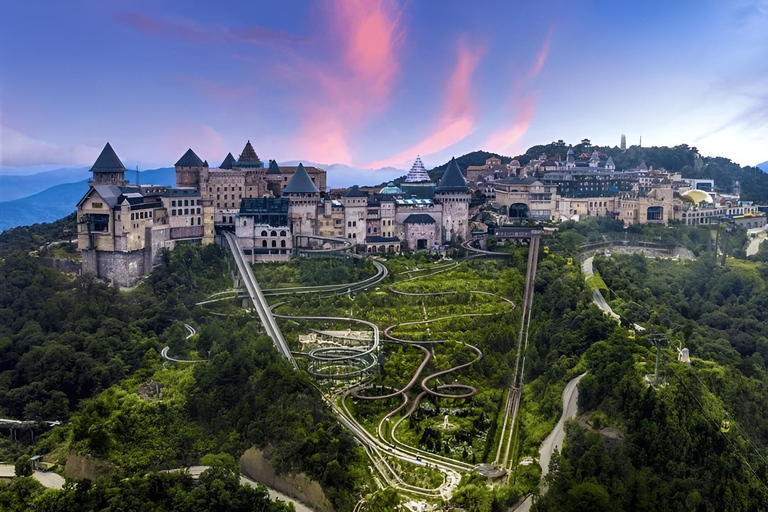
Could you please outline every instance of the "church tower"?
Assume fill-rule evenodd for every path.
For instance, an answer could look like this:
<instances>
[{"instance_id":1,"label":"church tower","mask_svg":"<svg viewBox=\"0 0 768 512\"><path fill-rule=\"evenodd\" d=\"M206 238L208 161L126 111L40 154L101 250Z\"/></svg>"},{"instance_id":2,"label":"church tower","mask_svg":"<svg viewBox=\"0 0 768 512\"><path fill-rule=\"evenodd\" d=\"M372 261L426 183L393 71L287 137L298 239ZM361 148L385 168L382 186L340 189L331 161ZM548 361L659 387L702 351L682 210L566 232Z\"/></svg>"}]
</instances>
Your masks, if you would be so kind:
<instances>
[{"instance_id":1,"label":"church tower","mask_svg":"<svg viewBox=\"0 0 768 512\"><path fill-rule=\"evenodd\" d=\"M299 163L298 167L288 183L282 191L282 196L287 197L290 201L290 209L289 214L291 222L292 232L295 235L315 235L315 229L317 214L317 209L320 199L319 191L310 178L302 163Z\"/></svg>"},{"instance_id":2,"label":"church tower","mask_svg":"<svg viewBox=\"0 0 768 512\"><path fill-rule=\"evenodd\" d=\"M114 151L109 142L107 142L101 153L90 170L93 174L92 185L114 185L123 186L128 184L124 175L126 169Z\"/></svg>"},{"instance_id":3,"label":"church tower","mask_svg":"<svg viewBox=\"0 0 768 512\"><path fill-rule=\"evenodd\" d=\"M435 190L435 200L442 204L442 215L443 241L458 243L465 241L469 238L469 205L471 198L471 193L457 161L453 157Z\"/></svg>"}]
</instances>

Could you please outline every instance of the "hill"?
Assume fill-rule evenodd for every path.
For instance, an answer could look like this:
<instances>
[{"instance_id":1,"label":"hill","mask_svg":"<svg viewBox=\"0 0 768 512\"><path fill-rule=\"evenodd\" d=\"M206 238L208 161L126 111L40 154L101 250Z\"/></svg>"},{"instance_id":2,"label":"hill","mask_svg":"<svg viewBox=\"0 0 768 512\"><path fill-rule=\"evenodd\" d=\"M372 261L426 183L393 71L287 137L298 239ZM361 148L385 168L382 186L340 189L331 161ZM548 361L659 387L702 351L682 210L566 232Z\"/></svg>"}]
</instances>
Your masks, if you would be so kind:
<instances>
[{"instance_id":1,"label":"hill","mask_svg":"<svg viewBox=\"0 0 768 512\"><path fill-rule=\"evenodd\" d=\"M24 198L0 203L0 232L17 226L28 225L45 222L52 222L68 215L74 211L78 202L88 189L88 179L72 183L68 183L52 186L40 192ZM175 172L173 168L162 168L140 172L140 183L149 183L161 185L175 185ZM130 181L135 181L135 173L125 173Z\"/></svg>"},{"instance_id":2,"label":"hill","mask_svg":"<svg viewBox=\"0 0 768 512\"><path fill-rule=\"evenodd\" d=\"M348 187L356 184L371 183L386 183L393 180L407 172L402 169L392 167L388 167L377 169L373 169L356 167L343 164L319 164L304 160L293 160L278 163L278 165L295 166L301 162L306 166L313 166L327 170L327 177L326 179L328 188L335 188Z\"/></svg>"},{"instance_id":3,"label":"hill","mask_svg":"<svg viewBox=\"0 0 768 512\"><path fill-rule=\"evenodd\" d=\"M757 165L756 167L760 168L763 171L768 173L768 161L762 163Z\"/></svg>"},{"instance_id":4,"label":"hill","mask_svg":"<svg viewBox=\"0 0 768 512\"><path fill-rule=\"evenodd\" d=\"M89 177L88 167L82 167L80 168L65 168L42 172L30 175L22 175L0 174L0 202L10 201L35 194L56 185L80 181Z\"/></svg>"}]
</instances>

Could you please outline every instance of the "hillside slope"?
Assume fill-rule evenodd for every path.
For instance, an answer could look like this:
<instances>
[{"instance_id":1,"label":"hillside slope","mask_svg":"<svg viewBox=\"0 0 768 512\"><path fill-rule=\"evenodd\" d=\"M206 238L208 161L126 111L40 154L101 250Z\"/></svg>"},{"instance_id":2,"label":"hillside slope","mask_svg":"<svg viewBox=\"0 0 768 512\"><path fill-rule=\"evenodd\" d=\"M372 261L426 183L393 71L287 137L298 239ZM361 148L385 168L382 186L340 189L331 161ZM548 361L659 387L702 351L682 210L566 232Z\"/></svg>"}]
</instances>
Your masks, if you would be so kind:
<instances>
[{"instance_id":1,"label":"hillside slope","mask_svg":"<svg viewBox=\"0 0 768 512\"><path fill-rule=\"evenodd\" d=\"M0 232L18 226L46 222L52 222L68 215L74 211L78 202L88 189L88 180L83 180L73 183L60 184L46 189L36 194L20 199L0 203ZM160 185L175 185L175 172L173 168L162 168L140 172L141 183L150 183ZM129 180L134 181L136 173L126 173Z\"/></svg>"}]
</instances>

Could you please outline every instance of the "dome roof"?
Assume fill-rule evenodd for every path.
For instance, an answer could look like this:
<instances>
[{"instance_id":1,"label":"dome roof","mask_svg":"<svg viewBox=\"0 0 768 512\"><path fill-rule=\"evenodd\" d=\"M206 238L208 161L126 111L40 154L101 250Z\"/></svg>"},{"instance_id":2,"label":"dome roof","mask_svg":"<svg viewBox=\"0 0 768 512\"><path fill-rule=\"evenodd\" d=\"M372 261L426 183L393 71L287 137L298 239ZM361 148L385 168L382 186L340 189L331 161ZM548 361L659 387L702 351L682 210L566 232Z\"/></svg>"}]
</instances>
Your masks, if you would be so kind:
<instances>
[{"instance_id":1,"label":"dome roof","mask_svg":"<svg viewBox=\"0 0 768 512\"><path fill-rule=\"evenodd\" d=\"M700 204L702 202L713 203L713 198L706 192L701 190L693 189L681 194L681 199L689 201L696 205Z\"/></svg>"},{"instance_id":2,"label":"dome roof","mask_svg":"<svg viewBox=\"0 0 768 512\"><path fill-rule=\"evenodd\" d=\"M399 187L395 186L393 182L389 182L386 187L382 188L379 192L381 194L395 195L399 194L403 194L403 192Z\"/></svg>"}]
</instances>

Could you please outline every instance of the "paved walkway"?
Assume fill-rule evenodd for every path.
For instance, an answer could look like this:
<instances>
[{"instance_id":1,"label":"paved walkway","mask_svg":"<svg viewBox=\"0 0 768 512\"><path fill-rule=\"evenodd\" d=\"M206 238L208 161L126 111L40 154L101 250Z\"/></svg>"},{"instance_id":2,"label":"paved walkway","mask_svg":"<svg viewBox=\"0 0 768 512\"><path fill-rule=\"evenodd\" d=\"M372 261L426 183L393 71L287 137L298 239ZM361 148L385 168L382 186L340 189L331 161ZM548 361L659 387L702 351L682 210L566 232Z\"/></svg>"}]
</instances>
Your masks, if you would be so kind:
<instances>
[{"instance_id":1,"label":"paved walkway","mask_svg":"<svg viewBox=\"0 0 768 512\"><path fill-rule=\"evenodd\" d=\"M746 255L749 256L757 254L759 247L762 242L766 240L767 236L758 236L751 239L746 250Z\"/></svg>"},{"instance_id":2,"label":"paved walkway","mask_svg":"<svg viewBox=\"0 0 768 512\"><path fill-rule=\"evenodd\" d=\"M48 488L57 489L62 489L66 480L56 473L50 472L34 471L32 476L44 486ZM15 478L15 466L11 464L0 464L0 478Z\"/></svg>"}]
</instances>

